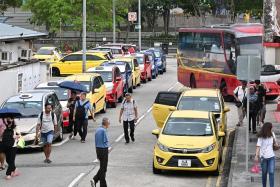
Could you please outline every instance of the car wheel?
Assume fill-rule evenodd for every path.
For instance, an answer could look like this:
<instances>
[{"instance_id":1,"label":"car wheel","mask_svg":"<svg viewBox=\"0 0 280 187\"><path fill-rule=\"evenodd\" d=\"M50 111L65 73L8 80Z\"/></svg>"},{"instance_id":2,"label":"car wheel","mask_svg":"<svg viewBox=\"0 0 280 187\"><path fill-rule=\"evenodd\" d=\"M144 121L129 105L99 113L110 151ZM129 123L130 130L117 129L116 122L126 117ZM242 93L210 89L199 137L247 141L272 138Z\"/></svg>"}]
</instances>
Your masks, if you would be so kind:
<instances>
[{"instance_id":1,"label":"car wheel","mask_svg":"<svg viewBox=\"0 0 280 187\"><path fill-rule=\"evenodd\" d=\"M115 95L114 102L111 103L111 107L114 108L116 108L117 102L117 95Z\"/></svg>"},{"instance_id":2,"label":"car wheel","mask_svg":"<svg viewBox=\"0 0 280 187\"><path fill-rule=\"evenodd\" d=\"M219 176L220 162L219 160L218 163L216 170L213 171L213 176Z\"/></svg>"},{"instance_id":3,"label":"car wheel","mask_svg":"<svg viewBox=\"0 0 280 187\"><path fill-rule=\"evenodd\" d=\"M152 78L155 79L156 79L156 73L154 73L154 76L152 73Z\"/></svg>"},{"instance_id":4,"label":"car wheel","mask_svg":"<svg viewBox=\"0 0 280 187\"><path fill-rule=\"evenodd\" d=\"M128 90L129 93L133 93L133 84Z\"/></svg>"},{"instance_id":5,"label":"car wheel","mask_svg":"<svg viewBox=\"0 0 280 187\"><path fill-rule=\"evenodd\" d=\"M148 81L152 81L152 72L151 71L151 76L149 78L148 76Z\"/></svg>"},{"instance_id":6,"label":"car wheel","mask_svg":"<svg viewBox=\"0 0 280 187\"><path fill-rule=\"evenodd\" d=\"M137 86L141 86L141 79L139 77L139 84L138 82Z\"/></svg>"},{"instance_id":7,"label":"car wheel","mask_svg":"<svg viewBox=\"0 0 280 187\"><path fill-rule=\"evenodd\" d=\"M265 96L266 101L267 100L271 100L270 101L274 100L279 96L277 95L269 95Z\"/></svg>"},{"instance_id":8,"label":"car wheel","mask_svg":"<svg viewBox=\"0 0 280 187\"><path fill-rule=\"evenodd\" d=\"M133 89L136 89L137 84L136 86L136 80L131 84L133 85Z\"/></svg>"},{"instance_id":9,"label":"car wheel","mask_svg":"<svg viewBox=\"0 0 280 187\"><path fill-rule=\"evenodd\" d=\"M106 100L105 100L103 108L101 111L101 113L106 113L107 105L107 104Z\"/></svg>"},{"instance_id":10,"label":"car wheel","mask_svg":"<svg viewBox=\"0 0 280 187\"><path fill-rule=\"evenodd\" d=\"M121 103L122 102L124 97L123 96L122 94L118 99L118 102Z\"/></svg>"},{"instance_id":11,"label":"car wheel","mask_svg":"<svg viewBox=\"0 0 280 187\"><path fill-rule=\"evenodd\" d=\"M59 137L58 135L57 141L61 142L63 139L63 123L61 123L59 133Z\"/></svg>"},{"instance_id":12,"label":"car wheel","mask_svg":"<svg viewBox=\"0 0 280 187\"><path fill-rule=\"evenodd\" d=\"M60 70L57 68L52 68L52 76L60 76Z\"/></svg>"},{"instance_id":13,"label":"car wheel","mask_svg":"<svg viewBox=\"0 0 280 187\"><path fill-rule=\"evenodd\" d=\"M154 163L153 161L153 173L156 174L161 174L161 170L156 168L155 169Z\"/></svg>"}]
</instances>

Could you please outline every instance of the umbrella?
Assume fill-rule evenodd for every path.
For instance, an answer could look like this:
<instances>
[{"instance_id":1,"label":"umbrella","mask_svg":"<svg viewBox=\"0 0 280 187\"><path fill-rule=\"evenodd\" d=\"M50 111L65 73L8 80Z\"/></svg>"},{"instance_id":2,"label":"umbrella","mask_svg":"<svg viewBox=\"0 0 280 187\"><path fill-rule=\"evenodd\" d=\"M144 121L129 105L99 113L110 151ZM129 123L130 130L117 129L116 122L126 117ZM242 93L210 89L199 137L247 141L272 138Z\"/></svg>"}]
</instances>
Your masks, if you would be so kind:
<instances>
[{"instance_id":1,"label":"umbrella","mask_svg":"<svg viewBox=\"0 0 280 187\"><path fill-rule=\"evenodd\" d=\"M17 117L21 117L22 115L17 109L3 108L1 109L0 110L0 118L12 117L16 118Z\"/></svg>"},{"instance_id":2,"label":"umbrella","mask_svg":"<svg viewBox=\"0 0 280 187\"><path fill-rule=\"evenodd\" d=\"M78 82L70 81L64 81L58 84L59 87L75 91L84 92L88 92L87 88L85 86Z\"/></svg>"}]
</instances>

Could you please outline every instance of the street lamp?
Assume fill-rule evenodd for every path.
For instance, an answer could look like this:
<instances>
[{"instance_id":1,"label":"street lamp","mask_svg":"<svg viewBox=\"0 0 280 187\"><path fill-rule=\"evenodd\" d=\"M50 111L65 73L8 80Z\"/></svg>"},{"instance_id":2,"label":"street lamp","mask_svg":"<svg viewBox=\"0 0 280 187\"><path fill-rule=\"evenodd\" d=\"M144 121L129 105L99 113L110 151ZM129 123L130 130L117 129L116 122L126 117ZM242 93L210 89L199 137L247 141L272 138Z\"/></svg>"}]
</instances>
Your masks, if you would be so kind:
<instances>
[{"instance_id":1,"label":"street lamp","mask_svg":"<svg viewBox=\"0 0 280 187\"><path fill-rule=\"evenodd\" d=\"M115 0L112 0L113 6L113 43L116 43L116 10L115 5L116 7L115 2Z\"/></svg>"},{"instance_id":2,"label":"street lamp","mask_svg":"<svg viewBox=\"0 0 280 187\"><path fill-rule=\"evenodd\" d=\"M139 49L141 52L141 0L138 0L138 22L139 36Z\"/></svg>"},{"instance_id":3,"label":"street lamp","mask_svg":"<svg viewBox=\"0 0 280 187\"><path fill-rule=\"evenodd\" d=\"M83 0L83 29L82 44L82 58L83 62L82 67L82 72L84 73L86 70L86 0Z\"/></svg>"}]
</instances>

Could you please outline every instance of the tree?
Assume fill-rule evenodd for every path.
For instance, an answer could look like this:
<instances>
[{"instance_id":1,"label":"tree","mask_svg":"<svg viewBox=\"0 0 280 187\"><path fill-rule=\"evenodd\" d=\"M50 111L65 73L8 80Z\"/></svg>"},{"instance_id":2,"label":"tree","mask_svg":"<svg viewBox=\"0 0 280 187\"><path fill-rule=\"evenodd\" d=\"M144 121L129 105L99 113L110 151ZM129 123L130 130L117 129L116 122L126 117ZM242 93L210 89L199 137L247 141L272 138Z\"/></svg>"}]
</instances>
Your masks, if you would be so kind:
<instances>
[{"instance_id":1,"label":"tree","mask_svg":"<svg viewBox=\"0 0 280 187\"><path fill-rule=\"evenodd\" d=\"M3 15L5 11L6 11L8 7L13 7L15 9L16 7L20 7L22 4L22 0L0 0L0 15Z\"/></svg>"}]
</instances>

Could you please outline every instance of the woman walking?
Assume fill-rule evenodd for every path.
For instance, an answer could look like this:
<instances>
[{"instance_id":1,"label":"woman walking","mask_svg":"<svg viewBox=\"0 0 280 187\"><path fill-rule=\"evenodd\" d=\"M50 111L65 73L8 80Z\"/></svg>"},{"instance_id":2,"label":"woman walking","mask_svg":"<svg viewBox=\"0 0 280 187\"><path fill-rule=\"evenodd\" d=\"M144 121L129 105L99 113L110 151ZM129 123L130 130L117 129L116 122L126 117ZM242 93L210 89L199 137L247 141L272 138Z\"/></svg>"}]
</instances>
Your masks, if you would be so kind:
<instances>
[{"instance_id":1,"label":"woman walking","mask_svg":"<svg viewBox=\"0 0 280 187\"><path fill-rule=\"evenodd\" d=\"M13 118L9 117L6 118L2 120L6 126L6 128L3 133L2 138L2 150L3 152L6 156L6 161L8 165L8 167L6 173L6 179L9 180L13 177L20 175L15 165L15 160L17 149L17 141L20 136L20 133L18 132Z\"/></svg>"},{"instance_id":2,"label":"woman walking","mask_svg":"<svg viewBox=\"0 0 280 187\"><path fill-rule=\"evenodd\" d=\"M274 187L274 183L275 163L275 156L273 148L273 145L277 145L276 140L274 133L272 131L272 123L268 122L265 122L261 130L258 135L258 139L256 147L256 150L255 161L259 161L259 159L261 160L262 176L262 181L263 187L266 187L267 179L267 174L269 174L269 179L270 187Z\"/></svg>"}]
</instances>

